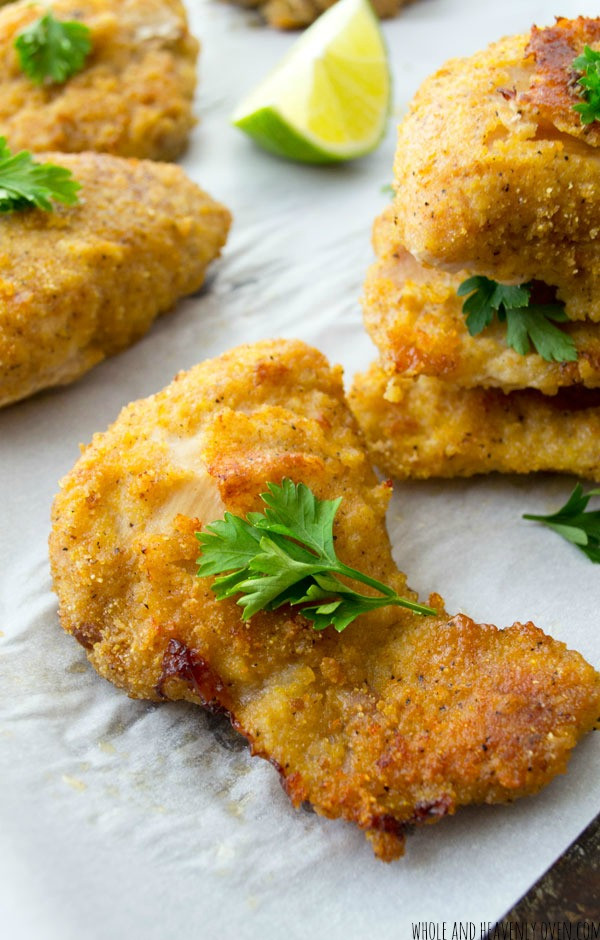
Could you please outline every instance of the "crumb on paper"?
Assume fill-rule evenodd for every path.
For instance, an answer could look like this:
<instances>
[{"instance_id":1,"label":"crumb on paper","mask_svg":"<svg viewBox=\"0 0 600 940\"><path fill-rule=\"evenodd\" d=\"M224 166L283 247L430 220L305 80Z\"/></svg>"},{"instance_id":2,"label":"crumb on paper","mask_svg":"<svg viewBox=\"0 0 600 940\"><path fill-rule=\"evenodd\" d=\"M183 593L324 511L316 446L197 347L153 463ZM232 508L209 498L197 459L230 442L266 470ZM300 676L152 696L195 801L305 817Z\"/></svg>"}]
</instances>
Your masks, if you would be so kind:
<instances>
[{"instance_id":1,"label":"crumb on paper","mask_svg":"<svg viewBox=\"0 0 600 940\"><path fill-rule=\"evenodd\" d=\"M83 674L88 671L88 667L86 663L81 661L78 661L73 663L69 666L67 671L72 674Z\"/></svg>"},{"instance_id":2,"label":"crumb on paper","mask_svg":"<svg viewBox=\"0 0 600 940\"><path fill-rule=\"evenodd\" d=\"M235 851L230 843L222 842L216 846L215 852L216 870L220 873L224 874L228 873L231 869L230 863L232 862L235 856Z\"/></svg>"},{"instance_id":3,"label":"crumb on paper","mask_svg":"<svg viewBox=\"0 0 600 940\"><path fill-rule=\"evenodd\" d=\"M104 740L100 740L98 743L98 748L105 753L111 755L117 754L117 751L113 744L109 741Z\"/></svg>"},{"instance_id":4,"label":"crumb on paper","mask_svg":"<svg viewBox=\"0 0 600 940\"><path fill-rule=\"evenodd\" d=\"M233 800L229 800L226 805L226 809L229 815L236 818L240 819L244 819L244 810L243 801Z\"/></svg>"},{"instance_id":5,"label":"crumb on paper","mask_svg":"<svg viewBox=\"0 0 600 940\"><path fill-rule=\"evenodd\" d=\"M73 789L81 792L87 789L87 784L81 780L75 777L63 773L62 778L63 782L65 783Z\"/></svg>"}]
</instances>

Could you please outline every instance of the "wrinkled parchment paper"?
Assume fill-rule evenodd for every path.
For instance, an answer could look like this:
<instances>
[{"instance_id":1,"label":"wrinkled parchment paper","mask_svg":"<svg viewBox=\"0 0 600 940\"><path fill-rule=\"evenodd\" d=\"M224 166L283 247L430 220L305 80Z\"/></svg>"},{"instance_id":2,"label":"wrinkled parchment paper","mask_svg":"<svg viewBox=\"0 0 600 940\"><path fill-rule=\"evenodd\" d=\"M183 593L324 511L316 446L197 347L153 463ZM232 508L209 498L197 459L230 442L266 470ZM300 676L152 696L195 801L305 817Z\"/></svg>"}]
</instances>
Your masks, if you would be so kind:
<instances>
[{"instance_id":1,"label":"wrinkled parchment paper","mask_svg":"<svg viewBox=\"0 0 600 940\"><path fill-rule=\"evenodd\" d=\"M100 366L74 386L42 395L0 412L0 918L2 935L15 940L119 940L290 938L403 940L412 936L412 921L445 921L449 937L454 921L494 922L536 879L599 810L600 741L590 736L575 753L568 773L539 795L511 806L474 808L412 835L404 859L389 866L376 861L362 835L351 826L292 809L268 763L250 758L241 740L223 723L186 704L156 705L131 701L92 672L81 649L59 629L45 551L50 504L59 479L77 459L79 445L114 420L122 404L160 389L180 370L240 342L278 335L308 339L345 366L348 377L375 356L362 327L358 299L370 254L370 224L389 197L380 190L391 181L396 120L377 153L353 165L324 169L290 165L261 152L227 123L234 104L285 52L294 38L258 27L252 14L207 0L187 0L195 30L203 42L197 110L201 120L184 163L191 176L232 209L236 220L225 252L201 294L182 303L134 348ZM389 519L397 561L423 596L435 589L446 597L448 609L502 625L529 618L600 665L600 570L564 541L520 518L522 511L547 512L561 504L574 481L548 476L397 485ZM420 0L385 26L395 80L395 118L400 115L421 79L449 56L469 53L503 34L550 22L553 15L598 14L594 2L563 0L560 7L531 0Z\"/></svg>"}]
</instances>

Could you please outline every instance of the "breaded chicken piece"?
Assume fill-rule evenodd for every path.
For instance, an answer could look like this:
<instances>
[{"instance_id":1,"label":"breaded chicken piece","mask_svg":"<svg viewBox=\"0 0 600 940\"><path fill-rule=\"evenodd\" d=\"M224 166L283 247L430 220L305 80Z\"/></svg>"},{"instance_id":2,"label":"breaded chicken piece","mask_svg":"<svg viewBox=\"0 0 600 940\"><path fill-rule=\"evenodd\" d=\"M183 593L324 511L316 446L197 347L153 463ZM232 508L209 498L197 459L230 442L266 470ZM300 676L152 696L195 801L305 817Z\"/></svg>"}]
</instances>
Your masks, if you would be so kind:
<instances>
[{"instance_id":1,"label":"breaded chicken piece","mask_svg":"<svg viewBox=\"0 0 600 940\"><path fill-rule=\"evenodd\" d=\"M560 387L581 384L590 387L600 387L600 325L578 322L560 325L572 338L578 350L578 361L557 363L547 361L533 351L523 357L506 344L506 325L496 320L480 334L474 337L469 334L462 309L464 298L457 295L458 286L474 272L452 273L419 264L399 242L393 222L393 210L388 209L375 223L373 236L377 259L368 272L364 289L363 308L365 327L380 351L380 364L391 379L422 375L436 376L462 387L498 387L506 391L527 387L536 388L547 394L555 394ZM545 303L553 301L551 294L537 300Z\"/></svg>"},{"instance_id":2,"label":"breaded chicken piece","mask_svg":"<svg viewBox=\"0 0 600 940\"><path fill-rule=\"evenodd\" d=\"M392 560L384 519L390 487L377 481L344 398L340 368L330 369L322 354L296 341L272 341L241 347L181 374L162 393L127 406L107 433L97 435L64 481L54 504L50 554L62 625L82 643L97 671L133 696L157 701L183 699L226 712L256 754L269 760L277 769L295 807L308 800L320 814L352 821L367 833L378 856L387 860L401 854L407 824L435 821L466 803L503 801L534 792L565 768L570 749L600 714L600 676L579 656L529 623L501 631L463 616L447 617L437 594L430 601L440 614L425 618L391 607L359 618L340 635L330 628L320 633L294 608L260 613L244 624L234 600L216 602L209 579L196 577L197 531L227 511L243 515L262 506L258 497L268 483L289 476L310 486L319 498L343 497L334 529L339 557L414 599Z\"/></svg>"},{"instance_id":3,"label":"breaded chicken piece","mask_svg":"<svg viewBox=\"0 0 600 940\"><path fill-rule=\"evenodd\" d=\"M461 389L439 379L422 376L417 379L398 379L390 387L387 374L375 363L367 373L356 377L349 397L350 405L366 438L372 461L386 473L399 478L457 477L491 472L524 473L542 470L569 473L600 482L600 391L576 387L563 389L555 396L547 396L535 390L524 389L507 394L497 389Z\"/></svg>"},{"instance_id":4,"label":"breaded chicken piece","mask_svg":"<svg viewBox=\"0 0 600 940\"><path fill-rule=\"evenodd\" d=\"M195 120L192 114L198 44L189 32L185 10L180 0L54 0L48 6L59 20L79 20L90 28L93 47L83 69L62 85L36 85L22 72L14 43L19 34L47 11L47 4L22 0L0 10L0 132L13 148L37 151L54 150L65 152L101 151L123 156L172 161L183 151Z\"/></svg>"},{"instance_id":5,"label":"breaded chicken piece","mask_svg":"<svg viewBox=\"0 0 600 940\"><path fill-rule=\"evenodd\" d=\"M394 205L399 240L417 260L454 271L466 269L510 284L537 279L555 287L570 319L600 320L600 123L583 126L572 108L580 99L571 63L587 43L597 49L600 45L600 19L569 20L559 19L556 26L501 40L471 58L451 60L422 84L399 131L395 168L397 194Z\"/></svg>"},{"instance_id":6,"label":"breaded chicken piece","mask_svg":"<svg viewBox=\"0 0 600 940\"><path fill-rule=\"evenodd\" d=\"M56 206L53 212L31 210L9 214L0 219L0 407L42 389L71 382L108 356L118 352L145 334L158 315L169 310L179 297L189 294L201 287L208 264L217 257L225 241L230 223L229 211L192 183L178 166L90 153L77 155L47 154L39 158L67 167L81 184L78 206Z\"/></svg>"},{"instance_id":7,"label":"breaded chicken piece","mask_svg":"<svg viewBox=\"0 0 600 940\"><path fill-rule=\"evenodd\" d=\"M336 0L231 0L235 4L246 8L259 9L269 25L281 29L301 29L311 24L322 13L336 2ZM378 15L382 18L391 18L395 15L412 0L373 0L373 6Z\"/></svg>"}]
</instances>

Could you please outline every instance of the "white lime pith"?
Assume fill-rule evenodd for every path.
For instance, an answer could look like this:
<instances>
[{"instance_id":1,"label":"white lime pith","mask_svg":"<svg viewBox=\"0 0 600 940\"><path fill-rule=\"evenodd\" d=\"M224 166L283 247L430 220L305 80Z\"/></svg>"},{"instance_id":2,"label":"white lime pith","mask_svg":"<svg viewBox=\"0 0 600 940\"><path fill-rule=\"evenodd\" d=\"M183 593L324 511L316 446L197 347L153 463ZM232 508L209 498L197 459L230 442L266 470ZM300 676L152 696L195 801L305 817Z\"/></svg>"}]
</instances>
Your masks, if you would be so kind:
<instances>
[{"instance_id":1,"label":"white lime pith","mask_svg":"<svg viewBox=\"0 0 600 940\"><path fill-rule=\"evenodd\" d=\"M391 84L385 44L378 19L368 0L340 0L314 23L293 46L281 63L238 107L232 117L233 123L266 149L278 155L301 162L320 163L336 162L355 158L375 150L384 134L390 106Z\"/></svg>"}]
</instances>

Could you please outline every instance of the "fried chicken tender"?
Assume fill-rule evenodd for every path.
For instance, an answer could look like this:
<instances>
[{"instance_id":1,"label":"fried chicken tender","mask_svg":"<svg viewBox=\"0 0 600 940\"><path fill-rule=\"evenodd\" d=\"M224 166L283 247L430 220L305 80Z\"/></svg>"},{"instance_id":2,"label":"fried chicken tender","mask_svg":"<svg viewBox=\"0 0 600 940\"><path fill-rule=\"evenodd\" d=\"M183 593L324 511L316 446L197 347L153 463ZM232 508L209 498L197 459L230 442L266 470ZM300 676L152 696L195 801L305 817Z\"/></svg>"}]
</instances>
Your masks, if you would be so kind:
<instances>
[{"instance_id":1,"label":"fried chicken tender","mask_svg":"<svg viewBox=\"0 0 600 940\"><path fill-rule=\"evenodd\" d=\"M570 319L600 321L600 131L597 123L584 126L571 108L581 100L571 63L587 44L597 49L600 43L600 19L579 18L571 21L559 18L555 26L504 39L470 58L451 60L422 84L400 129L395 162L396 188L395 215L399 241L419 261L454 271L466 269L506 283L521 283L535 278L555 287Z\"/></svg>"},{"instance_id":2,"label":"fried chicken tender","mask_svg":"<svg viewBox=\"0 0 600 940\"><path fill-rule=\"evenodd\" d=\"M184 700L227 712L235 728L248 738L253 752L274 764L295 807L308 800L322 816L348 819L367 833L378 856L388 861L402 853L406 825L436 821L465 803L506 801L536 791L565 768L570 750L600 715L600 676L578 655L527 622L502 631L462 615L449 618L436 594L429 600L440 613L424 618L394 607L362 616L339 635L332 628L319 633L293 608L260 613L244 624L234 600L216 601L209 580L196 577L197 531L227 511L240 515L262 508L258 497L268 483L288 476L311 487L319 498L343 497L335 527L339 557L414 599L393 562L383 519L391 488L376 479L344 397L340 368L330 368L322 355L298 341L267 341L239 348L180 375L159 395L128 405L106 433L96 435L62 485L54 505L50 553L62 624L84 647L97 672L137 698Z\"/></svg>"},{"instance_id":3,"label":"fried chicken tender","mask_svg":"<svg viewBox=\"0 0 600 940\"><path fill-rule=\"evenodd\" d=\"M600 387L600 326L588 322L564 324L561 328L571 335L578 352L578 361L557 363L546 361L534 351L524 357L506 345L506 325L496 321L475 338L469 334L462 309L464 299L457 295L458 286L474 272L452 273L420 264L399 243L393 222L393 210L387 210L374 224L374 244L378 259L369 270L364 288L363 307L365 327L380 351L380 365L391 377L391 386L399 378L422 375L436 376L462 387L498 387L506 391L529 387L554 395L560 387L582 384L589 387ZM551 294L542 302L553 302Z\"/></svg>"},{"instance_id":4,"label":"fried chicken tender","mask_svg":"<svg viewBox=\"0 0 600 940\"><path fill-rule=\"evenodd\" d=\"M90 28L93 47L82 71L73 76L63 85L35 84L22 72L14 43L18 35L47 11L47 4L22 0L0 10L0 59L2 66L0 85L0 132L13 148L37 151L54 150L65 152L100 151L123 156L173 161L184 149L194 121L192 106L196 80L196 62L199 45L189 31L184 7L180 0L53 0L49 8L59 20L79 20Z\"/></svg>"},{"instance_id":5,"label":"fried chicken tender","mask_svg":"<svg viewBox=\"0 0 600 940\"><path fill-rule=\"evenodd\" d=\"M41 389L73 381L108 356L117 353L145 334L158 314L168 311L179 297L194 292L202 284L208 264L217 257L227 237L230 218L228 211L189 180L178 166L91 153L75 155L47 154L39 158L67 167L82 185L77 206L57 206L53 212L33 210L6 215L0 222L0 406L25 397Z\"/></svg>"},{"instance_id":6,"label":"fried chicken tender","mask_svg":"<svg viewBox=\"0 0 600 940\"><path fill-rule=\"evenodd\" d=\"M600 482L600 391L577 387L561 389L556 396L547 396L535 390L525 389L506 394L499 389L459 388L437 378L422 376L416 379L398 379L390 384L384 371L375 363L367 373L356 377L349 397L350 405L365 436L372 461L387 473L398 478L458 477L491 472L522 473L549 471L569 473Z\"/></svg>"},{"instance_id":7,"label":"fried chicken tender","mask_svg":"<svg viewBox=\"0 0 600 940\"><path fill-rule=\"evenodd\" d=\"M322 13L336 2L336 0L230 0L243 8L259 9L269 25L281 29L301 29L311 24ZM373 5L378 15L382 18L391 18L395 15L412 0L373 0Z\"/></svg>"}]
</instances>

